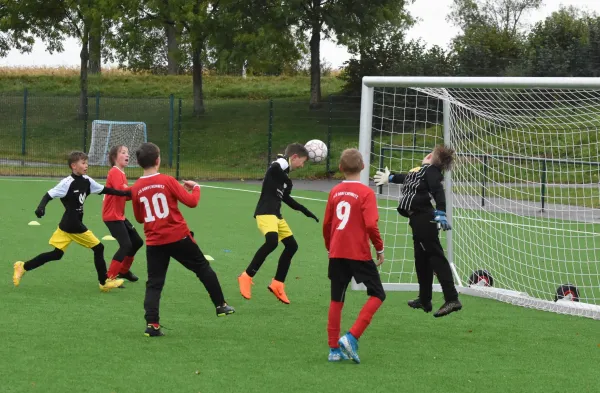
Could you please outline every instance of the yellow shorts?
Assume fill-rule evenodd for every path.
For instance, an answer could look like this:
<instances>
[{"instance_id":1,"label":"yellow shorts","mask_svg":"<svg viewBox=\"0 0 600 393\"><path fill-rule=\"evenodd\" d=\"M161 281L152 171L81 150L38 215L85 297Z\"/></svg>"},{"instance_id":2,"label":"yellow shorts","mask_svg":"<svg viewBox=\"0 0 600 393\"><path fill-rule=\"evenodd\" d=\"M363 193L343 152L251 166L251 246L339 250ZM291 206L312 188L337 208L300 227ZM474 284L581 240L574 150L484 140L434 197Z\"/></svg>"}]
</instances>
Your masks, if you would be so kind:
<instances>
[{"instance_id":1,"label":"yellow shorts","mask_svg":"<svg viewBox=\"0 0 600 393\"><path fill-rule=\"evenodd\" d=\"M280 219L274 215L257 215L256 219L258 227L262 234L265 235L269 232L278 232L278 240L280 241L284 239L293 235L291 230L287 223L284 219Z\"/></svg>"},{"instance_id":2,"label":"yellow shorts","mask_svg":"<svg viewBox=\"0 0 600 393\"><path fill-rule=\"evenodd\" d=\"M53 234L48 243L64 252L71 242L75 242L87 248L91 248L99 244L100 242L93 233L89 230L83 233L74 234L65 232L59 228L53 233Z\"/></svg>"}]
</instances>

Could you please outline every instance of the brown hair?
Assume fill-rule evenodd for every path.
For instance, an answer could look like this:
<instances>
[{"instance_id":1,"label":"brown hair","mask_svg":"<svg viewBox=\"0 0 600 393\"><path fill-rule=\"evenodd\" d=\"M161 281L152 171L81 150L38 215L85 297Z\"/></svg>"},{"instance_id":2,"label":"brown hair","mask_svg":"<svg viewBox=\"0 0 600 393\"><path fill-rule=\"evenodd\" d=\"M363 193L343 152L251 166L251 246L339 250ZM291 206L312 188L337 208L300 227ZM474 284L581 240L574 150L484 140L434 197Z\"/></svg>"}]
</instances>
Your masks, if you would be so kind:
<instances>
[{"instance_id":1,"label":"brown hair","mask_svg":"<svg viewBox=\"0 0 600 393\"><path fill-rule=\"evenodd\" d=\"M444 145L437 145L433 151L432 164L439 167L443 171L450 170L454 162L454 156L455 152L454 149Z\"/></svg>"},{"instance_id":2,"label":"brown hair","mask_svg":"<svg viewBox=\"0 0 600 393\"><path fill-rule=\"evenodd\" d=\"M122 147L125 147L125 145L116 145L111 148L108 155L108 159L110 164L110 166L115 166L116 162L116 159Z\"/></svg>"},{"instance_id":3,"label":"brown hair","mask_svg":"<svg viewBox=\"0 0 600 393\"><path fill-rule=\"evenodd\" d=\"M149 142L146 143L144 143L137 149L136 154L137 161L140 167L144 169L150 168L156 165L156 163L160 155L160 149L156 144Z\"/></svg>"},{"instance_id":4,"label":"brown hair","mask_svg":"<svg viewBox=\"0 0 600 393\"><path fill-rule=\"evenodd\" d=\"M340 158L340 168L343 173L353 175L361 172L364 166L364 162L361 154L358 150L354 148L350 148L343 151Z\"/></svg>"},{"instance_id":5,"label":"brown hair","mask_svg":"<svg viewBox=\"0 0 600 393\"><path fill-rule=\"evenodd\" d=\"M305 146L299 143L292 143L287 146L285 150L285 156L289 158L295 154L299 156L300 157L308 157L309 155L308 151Z\"/></svg>"},{"instance_id":6,"label":"brown hair","mask_svg":"<svg viewBox=\"0 0 600 393\"><path fill-rule=\"evenodd\" d=\"M88 160L88 156L86 153L79 151L74 151L69 154L67 163L68 161L69 168L71 168L71 165L81 160Z\"/></svg>"}]
</instances>

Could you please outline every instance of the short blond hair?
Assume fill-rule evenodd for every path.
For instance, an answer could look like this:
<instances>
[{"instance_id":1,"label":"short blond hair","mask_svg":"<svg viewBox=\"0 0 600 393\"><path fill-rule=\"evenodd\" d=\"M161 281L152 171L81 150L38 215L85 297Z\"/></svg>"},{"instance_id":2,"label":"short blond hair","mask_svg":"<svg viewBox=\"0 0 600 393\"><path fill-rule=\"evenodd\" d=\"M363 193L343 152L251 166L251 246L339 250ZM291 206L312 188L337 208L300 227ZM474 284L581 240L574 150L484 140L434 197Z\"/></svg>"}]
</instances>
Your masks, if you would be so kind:
<instances>
[{"instance_id":1,"label":"short blond hair","mask_svg":"<svg viewBox=\"0 0 600 393\"><path fill-rule=\"evenodd\" d=\"M361 154L358 150L354 148L350 148L343 151L340 158L340 168L343 173L348 174L356 174L361 172L364 167L364 162Z\"/></svg>"}]
</instances>

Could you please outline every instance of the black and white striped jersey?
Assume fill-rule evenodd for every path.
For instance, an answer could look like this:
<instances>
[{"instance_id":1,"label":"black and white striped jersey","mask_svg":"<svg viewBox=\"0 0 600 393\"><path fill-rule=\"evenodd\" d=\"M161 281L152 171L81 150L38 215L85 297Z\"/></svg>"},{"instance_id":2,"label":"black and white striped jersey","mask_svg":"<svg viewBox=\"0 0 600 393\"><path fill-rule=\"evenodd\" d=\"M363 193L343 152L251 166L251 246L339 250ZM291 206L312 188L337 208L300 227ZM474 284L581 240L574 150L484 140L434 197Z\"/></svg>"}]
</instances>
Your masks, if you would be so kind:
<instances>
[{"instance_id":1,"label":"black and white striped jersey","mask_svg":"<svg viewBox=\"0 0 600 393\"><path fill-rule=\"evenodd\" d=\"M443 185L443 175L440 169L436 166L428 164L423 165L412 169L406 174L392 174L390 177L390 183L402 184L400 202L397 210L402 215L408 217L410 211L414 212L425 211L433 211L431 200L433 196L437 210L445 211L446 207L445 195Z\"/></svg>"}]
</instances>

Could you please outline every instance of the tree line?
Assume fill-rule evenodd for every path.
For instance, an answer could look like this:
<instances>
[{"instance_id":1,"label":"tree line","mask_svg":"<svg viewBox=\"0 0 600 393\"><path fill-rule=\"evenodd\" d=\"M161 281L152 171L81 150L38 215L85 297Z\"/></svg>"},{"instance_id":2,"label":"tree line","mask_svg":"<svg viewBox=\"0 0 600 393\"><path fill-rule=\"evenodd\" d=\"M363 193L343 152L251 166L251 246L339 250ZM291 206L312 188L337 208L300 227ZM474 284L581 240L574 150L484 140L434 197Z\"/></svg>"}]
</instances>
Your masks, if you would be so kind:
<instances>
[{"instance_id":1,"label":"tree line","mask_svg":"<svg viewBox=\"0 0 600 393\"><path fill-rule=\"evenodd\" d=\"M459 28L459 32L451 41L450 48L442 48L438 46L426 47L423 42L403 40L403 32L399 32L398 36L376 37L366 48L359 59L352 59L347 63L342 77L346 80L346 91L359 92L362 75L474 76L587 77L600 77L600 17L573 7L563 7L546 18L530 26L525 23L527 13L541 7L543 0L455 0L447 19Z\"/></svg>"},{"instance_id":2,"label":"tree line","mask_svg":"<svg viewBox=\"0 0 600 393\"><path fill-rule=\"evenodd\" d=\"M346 63L341 76L345 81L345 92L359 92L362 75L558 76L597 76L600 70L600 18L573 8L563 8L532 26L525 25L526 14L542 6L542 0L455 0L447 19L461 29L448 48L428 47L420 40L407 40L406 33L417 22L405 8L416 0L56 0L0 0L0 57L13 48L28 53L36 39L43 41L48 52L62 52L65 37L76 37L80 43L80 115L84 116L87 109L87 74L100 73L103 60L117 63L124 69L172 75L191 73L195 114L204 113L202 78L205 70L228 73L233 70L254 75L296 74L304 64L310 75L310 108L318 108L322 103L320 83L323 68L320 44L323 37L328 37L347 47L353 58Z\"/></svg>"}]
</instances>

